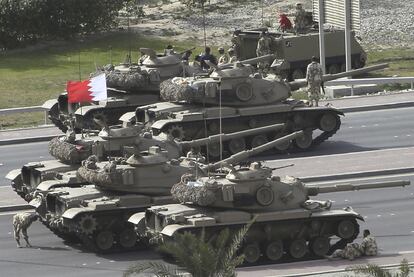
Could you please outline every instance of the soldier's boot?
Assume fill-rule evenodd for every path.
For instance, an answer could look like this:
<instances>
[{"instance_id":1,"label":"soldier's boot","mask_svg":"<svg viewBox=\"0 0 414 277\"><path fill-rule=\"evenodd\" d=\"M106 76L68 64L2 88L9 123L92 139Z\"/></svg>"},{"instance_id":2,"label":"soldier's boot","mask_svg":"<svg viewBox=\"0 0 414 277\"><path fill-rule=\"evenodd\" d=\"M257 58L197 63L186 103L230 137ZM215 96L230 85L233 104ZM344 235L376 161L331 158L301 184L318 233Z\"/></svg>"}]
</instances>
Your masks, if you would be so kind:
<instances>
[{"instance_id":1,"label":"soldier's boot","mask_svg":"<svg viewBox=\"0 0 414 277\"><path fill-rule=\"evenodd\" d=\"M23 230L24 239L26 242L26 247L32 247L32 246L29 242L29 237L28 239L27 231L25 231Z\"/></svg>"},{"instance_id":2,"label":"soldier's boot","mask_svg":"<svg viewBox=\"0 0 414 277\"><path fill-rule=\"evenodd\" d=\"M21 246L20 241L17 237L16 239L18 249L19 248L23 247Z\"/></svg>"}]
</instances>

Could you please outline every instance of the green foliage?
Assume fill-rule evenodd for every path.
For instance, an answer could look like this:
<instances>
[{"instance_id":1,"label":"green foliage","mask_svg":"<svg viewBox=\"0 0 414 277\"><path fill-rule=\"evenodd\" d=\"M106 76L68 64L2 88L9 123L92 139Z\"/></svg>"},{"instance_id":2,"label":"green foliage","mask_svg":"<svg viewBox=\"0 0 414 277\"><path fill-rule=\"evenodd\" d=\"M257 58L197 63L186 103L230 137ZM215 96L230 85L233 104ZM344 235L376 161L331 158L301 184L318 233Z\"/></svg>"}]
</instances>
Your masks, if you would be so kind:
<instances>
[{"instance_id":1,"label":"green foliage","mask_svg":"<svg viewBox=\"0 0 414 277\"><path fill-rule=\"evenodd\" d=\"M373 264L368 264L364 266L358 266L352 267L347 270L352 271L360 277L362 273L366 276L379 277L409 277L411 270L409 266L407 259L403 259L400 264L398 272L394 273L386 269L384 269L377 265Z\"/></svg>"},{"instance_id":2,"label":"green foliage","mask_svg":"<svg viewBox=\"0 0 414 277\"><path fill-rule=\"evenodd\" d=\"M102 30L107 30L115 25L115 19L119 11L128 0L64 0L0 0L0 49L12 49L21 46L34 43L42 39L65 39L80 34L90 33Z\"/></svg>"},{"instance_id":3,"label":"green foliage","mask_svg":"<svg viewBox=\"0 0 414 277\"><path fill-rule=\"evenodd\" d=\"M244 256L236 254L241 245L246 234L252 223L251 223L236 231L227 228L207 239L204 228L198 235L188 232L175 235L175 241L168 241L159 247L159 250L171 256L176 260L178 267L171 267L164 264L154 263L139 264L129 268L124 274L125 277L138 273L146 272L150 272L158 276L177 276L180 271L184 270L197 277L236 277L235 268L243 262Z\"/></svg>"}]
</instances>

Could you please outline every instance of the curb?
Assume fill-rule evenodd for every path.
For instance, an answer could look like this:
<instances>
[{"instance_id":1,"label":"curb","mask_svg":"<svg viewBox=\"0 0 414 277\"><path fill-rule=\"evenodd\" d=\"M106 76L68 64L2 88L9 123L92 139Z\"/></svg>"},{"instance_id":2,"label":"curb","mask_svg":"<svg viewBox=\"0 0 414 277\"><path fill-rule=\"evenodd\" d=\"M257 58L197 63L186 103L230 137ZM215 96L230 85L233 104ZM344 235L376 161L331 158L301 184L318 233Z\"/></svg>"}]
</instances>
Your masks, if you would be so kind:
<instances>
[{"instance_id":1,"label":"curb","mask_svg":"<svg viewBox=\"0 0 414 277\"><path fill-rule=\"evenodd\" d=\"M37 142L41 142L48 141L60 135L50 135L48 136L44 136L30 137L14 139L0 140L0 146L18 144L28 143Z\"/></svg>"},{"instance_id":2,"label":"curb","mask_svg":"<svg viewBox=\"0 0 414 277\"><path fill-rule=\"evenodd\" d=\"M306 176L301 178L299 176L299 179L305 182L318 182L336 180L351 179L369 177L388 175L392 175L410 173L414 173L414 167L407 167L405 168L397 168L384 170L372 171L365 171L350 173L346 173L331 175L310 176Z\"/></svg>"},{"instance_id":3,"label":"curb","mask_svg":"<svg viewBox=\"0 0 414 277\"><path fill-rule=\"evenodd\" d=\"M16 211L25 210L33 209L33 206L32 206L28 204L22 204L20 205L14 205L4 206L0 206L0 212Z\"/></svg>"},{"instance_id":4,"label":"curb","mask_svg":"<svg viewBox=\"0 0 414 277\"><path fill-rule=\"evenodd\" d=\"M380 110L398 108L412 107L414 106L414 102L397 102L395 103L382 104L376 105L364 106L360 106L344 108L340 108L338 109L342 111L345 113L359 112L366 111Z\"/></svg>"}]
</instances>

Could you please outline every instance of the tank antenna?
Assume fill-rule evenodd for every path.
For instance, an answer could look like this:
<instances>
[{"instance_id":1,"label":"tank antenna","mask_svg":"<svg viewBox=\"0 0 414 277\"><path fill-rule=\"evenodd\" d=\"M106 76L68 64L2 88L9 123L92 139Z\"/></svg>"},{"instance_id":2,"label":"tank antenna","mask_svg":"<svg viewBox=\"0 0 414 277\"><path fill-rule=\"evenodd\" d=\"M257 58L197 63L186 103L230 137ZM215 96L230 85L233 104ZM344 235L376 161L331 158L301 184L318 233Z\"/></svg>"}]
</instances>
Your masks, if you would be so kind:
<instances>
[{"instance_id":1,"label":"tank antenna","mask_svg":"<svg viewBox=\"0 0 414 277\"><path fill-rule=\"evenodd\" d=\"M219 87L219 123L220 141L220 160L223 160L223 152L222 135L222 92L221 83L221 79L220 77L218 85Z\"/></svg>"},{"instance_id":2,"label":"tank antenna","mask_svg":"<svg viewBox=\"0 0 414 277\"><path fill-rule=\"evenodd\" d=\"M205 0L203 0L201 1L202 9L203 21L203 25L204 41L204 48L206 48L207 47L206 42L206 29L205 14L204 4Z\"/></svg>"}]
</instances>

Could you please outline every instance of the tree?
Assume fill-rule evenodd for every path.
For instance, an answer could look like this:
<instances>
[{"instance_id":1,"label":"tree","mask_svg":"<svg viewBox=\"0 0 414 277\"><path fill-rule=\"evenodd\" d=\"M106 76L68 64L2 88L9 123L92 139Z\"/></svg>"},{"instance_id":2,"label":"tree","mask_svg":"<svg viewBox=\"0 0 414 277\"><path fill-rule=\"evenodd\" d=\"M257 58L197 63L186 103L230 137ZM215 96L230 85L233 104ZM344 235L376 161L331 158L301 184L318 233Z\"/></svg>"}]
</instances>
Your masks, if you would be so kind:
<instances>
[{"instance_id":1,"label":"tree","mask_svg":"<svg viewBox=\"0 0 414 277\"><path fill-rule=\"evenodd\" d=\"M348 270L352 271L357 274L364 274L368 276L377 277L409 277L410 272L412 272L409 265L407 260L403 259L400 264L399 268L399 272L393 273L386 269L384 269L374 264L368 264L364 266L357 266L349 268Z\"/></svg>"},{"instance_id":2,"label":"tree","mask_svg":"<svg viewBox=\"0 0 414 277\"><path fill-rule=\"evenodd\" d=\"M236 277L235 268L242 263L244 259L244 255L238 255L237 252L252 222L237 231L233 231L228 228L221 230L218 235L214 236L207 240L204 228L199 235L188 232L177 234L174 242L170 241L165 242L158 248L163 252L173 257L179 266L171 266L164 263L156 262L143 263L132 266L124 273L124 277L139 273L148 272L152 273L160 277L164 277L168 276L173 277L180 276L179 273L183 271L189 272L192 276L203 277Z\"/></svg>"}]
</instances>

